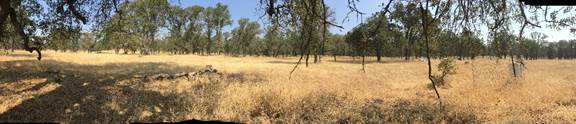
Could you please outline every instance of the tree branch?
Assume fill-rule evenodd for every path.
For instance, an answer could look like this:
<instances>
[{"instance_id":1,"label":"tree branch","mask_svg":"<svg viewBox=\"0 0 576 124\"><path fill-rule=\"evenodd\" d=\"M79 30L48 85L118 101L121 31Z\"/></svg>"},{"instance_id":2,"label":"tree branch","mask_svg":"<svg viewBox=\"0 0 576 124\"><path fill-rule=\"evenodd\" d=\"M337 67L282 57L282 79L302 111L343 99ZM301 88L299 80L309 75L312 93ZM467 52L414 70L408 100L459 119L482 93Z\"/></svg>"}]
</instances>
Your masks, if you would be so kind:
<instances>
[{"instance_id":1,"label":"tree branch","mask_svg":"<svg viewBox=\"0 0 576 124\"><path fill-rule=\"evenodd\" d=\"M389 9L390 6L392 2L393 1L395 0L390 0L387 4L383 10L382 12L381 10L381 17L383 17L382 19L378 19L378 22L374 30L373 29L370 33L371 36L368 37L373 37L378 32L379 28L383 27L381 26L383 21L384 21L384 17L386 17L386 14L390 12Z\"/></svg>"},{"instance_id":2,"label":"tree branch","mask_svg":"<svg viewBox=\"0 0 576 124\"><path fill-rule=\"evenodd\" d=\"M425 10L422 4L424 3L420 2L420 4L421 16L423 33L426 44L426 54L428 69L428 78L431 82L439 103L439 107L441 111L443 109L442 104L441 97L436 86L436 83L433 78L432 73L431 63L430 56L430 51L431 53L429 46L428 27L430 23L428 23L428 18L425 13L429 11L428 6L429 8L429 0L426 0L426 8ZM432 22L434 21L429 21Z\"/></svg>"},{"instance_id":3,"label":"tree branch","mask_svg":"<svg viewBox=\"0 0 576 124\"><path fill-rule=\"evenodd\" d=\"M7 12L10 16L11 22L14 27L14 28L19 35L21 36L24 41L23 47L24 49L25 50L29 52L37 51L38 55L37 59L40 60L41 60L42 57L40 49L36 46L34 47L30 47L30 40L28 36L25 33L23 29L23 27L18 20L17 17L15 10L7 4L2 4L2 11L7 11Z\"/></svg>"},{"instance_id":4,"label":"tree branch","mask_svg":"<svg viewBox=\"0 0 576 124\"><path fill-rule=\"evenodd\" d=\"M518 6L520 9L522 17L523 16L525 23L530 24L532 26L540 28L542 27L529 21L526 15L524 9L524 5L523 7L522 2L519 1Z\"/></svg>"},{"instance_id":5,"label":"tree branch","mask_svg":"<svg viewBox=\"0 0 576 124\"><path fill-rule=\"evenodd\" d=\"M351 10L346 14L345 18L343 18L342 22L343 22L347 19L348 19L350 14L352 13L356 13L357 16L356 16L358 20L358 16L361 16L365 14L365 13L359 11L356 6L356 2L354 2L359 0L348 0L348 8Z\"/></svg>"},{"instance_id":6,"label":"tree branch","mask_svg":"<svg viewBox=\"0 0 576 124\"><path fill-rule=\"evenodd\" d=\"M547 15L548 15L548 11L549 7L547 5L545 8L544 19L544 21L550 23L554 24L559 23L559 24L564 26L568 26L569 25L563 22L555 21L554 19L550 20L548 20Z\"/></svg>"},{"instance_id":7,"label":"tree branch","mask_svg":"<svg viewBox=\"0 0 576 124\"><path fill-rule=\"evenodd\" d=\"M85 23L86 25L87 21L86 17L85 17L77 10L75 5L73 4L77 1L75 0L67 0L65 1L68 6L69 9L75 17L76 18L80 20L80 22L81 20L84 25ZM59 7L61 7L65 4L63 4Z\"/></svg>"}]
</instances>

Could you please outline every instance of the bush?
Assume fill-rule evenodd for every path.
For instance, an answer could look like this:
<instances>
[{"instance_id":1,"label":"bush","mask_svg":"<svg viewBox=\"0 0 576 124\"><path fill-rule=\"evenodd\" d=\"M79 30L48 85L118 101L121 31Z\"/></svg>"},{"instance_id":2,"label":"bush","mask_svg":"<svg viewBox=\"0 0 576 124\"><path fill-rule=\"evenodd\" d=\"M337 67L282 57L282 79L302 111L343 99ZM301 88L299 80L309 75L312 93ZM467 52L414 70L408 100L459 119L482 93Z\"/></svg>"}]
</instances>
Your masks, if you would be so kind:
<instances>
[{"instance_id":1,"label":"bush","mask_svg":"<svg viewBox=\"0 0 576 124\"><path fill-rule=\"evenodd\" d=\"M438 68L442 73L443 76L450 74L451 74L455 73L455 69L456 69L454 62L454 60L452 59L443 58L439 64L438 63Z\"/></svg>"},{"instance_id":2,"label":"bush","mask_svg":"<svg viewBox=\"0 0 576 124\"><path fill-rule=\"evenodd\" d=\"M439 64L438 63L438 68L441 72L441 74L432 77L434 82L435 82L437 86L442 86L446 85L445 78L446 76L450 74L454 74L455 72L456 67L453 59L443 58Z\"/></svg>"}]
</instances>

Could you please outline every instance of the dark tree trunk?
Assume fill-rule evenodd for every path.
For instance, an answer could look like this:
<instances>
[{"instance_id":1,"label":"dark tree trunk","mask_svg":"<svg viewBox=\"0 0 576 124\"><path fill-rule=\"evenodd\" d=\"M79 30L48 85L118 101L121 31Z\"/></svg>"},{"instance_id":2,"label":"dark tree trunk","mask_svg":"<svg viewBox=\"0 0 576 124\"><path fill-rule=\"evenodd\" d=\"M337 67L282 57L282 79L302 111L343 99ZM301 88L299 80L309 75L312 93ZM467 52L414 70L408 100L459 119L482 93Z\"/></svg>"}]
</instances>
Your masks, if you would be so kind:
<instances>
[{"instance_id":1,"label":"dark tree trunk","mask_svg":"<svg viewBox=\"0 0 576 124\"><path fill-rule=\"evenodd\" d=\"M306 58L305 63L305 64L307 68L309 64L307 63L309 62L310 50L307 50Z\"/></svg>"},{"instance_id":2,"label":"dark tree trunk","mask_svg":"<svg viewBox=\"0 0 576 124\"><path fill-rule=\"evenodd\" d=\"M436 86L437 84L437 82L435 82L434 78L432 75L432 67L430 57L430 51L431 53L429 46L429 32L428 27L430 22L433 22L433 20L430 21L426 18L422 18L422 25L423 33L425 44L426 50L426 54L428 69L428 77L431 82L433 86L432 86L438 99L440 108L442 108L442 104L440 95ZM426 8L425 10L422 4L424 3L420 3L420 8L422 16L422 17L426 17L425 13L424 12L428 11L428 2L430 1L426 1Z\"/></svg>"},{"instance_id":3,"label":"dark tree trunk","mask_svg":"<svg viewBox=\"0 0 576 124\"><path fill-rule=\"evenodd\" d=\"M314 63L317 63L318 61L318 55L314 54L313 58L314 56Z\"/></svg>"},{"instance_id":4,"label":"dark tree trunk","mask_svg":"<svg viewBox=\"0 0 576 124\"><path fill-rule=\"evenodd\" d=\"M208 43L206 48L206 52L209 56L211 53L211 49L213 41L212 40L211 36L212 32L210 31L207 32L208 38ZM208 30L210 30L209 28Z\"/></svg>"},{"instance_id":5,"label":"dark tree trunk","mask_svg":"<svg viewBox=\"0 0 576 124\"><path fill-rule=\"evenodd\" d=\"M15 48L15 39L13 38L11 38L11 52L14 52Z\"/></svg>"},{"instance_id":6,"label":"dark tree trunk","mask_svg":"<svg viewBox=\"0 0 576 124\"><path fill-rule=\"evenodd\" d=\"M380 47L378 47L376 51L377 61L380 62L381 62L382 52L382 48Z\"/></svg>"},{"instance_id":7,"label":"dark tree trunk","mask_svg":"<svg viewBox=\"0 0 576 124\"><path fill-rule=\"evenodd\" d=\"M409 50L406 46L405 48L404 53L404 60L408 60L410 55L409 54Z\"/></svg>"},{"instance_id":8,"label":"dark tree trunk","mask_svg":"<svg viewBox=\"0 0 576 124\"><path fill-rule=\"evenodd\" d=\"M335 62L337 61L336 56L334 53L333 58Z\"/></svg>"}]
</instances>

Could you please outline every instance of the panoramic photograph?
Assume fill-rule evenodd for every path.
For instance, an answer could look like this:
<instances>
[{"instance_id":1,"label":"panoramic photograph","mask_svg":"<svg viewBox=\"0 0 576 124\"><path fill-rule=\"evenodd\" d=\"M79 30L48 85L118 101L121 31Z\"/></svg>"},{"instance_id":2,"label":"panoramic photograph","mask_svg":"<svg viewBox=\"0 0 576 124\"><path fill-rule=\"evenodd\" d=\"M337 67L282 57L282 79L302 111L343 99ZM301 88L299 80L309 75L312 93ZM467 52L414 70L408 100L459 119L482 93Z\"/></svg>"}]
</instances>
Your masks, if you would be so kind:
<instances>
[{"instance_id":1,"label":"panoramic photograph","mask_svg":"<svg viewBox=\"0 0 576 124\"><path fill-rule=\"evenodd\" d=\"M484 123L507 124L576 124L576 21L576 2L556 0L545 1L515 0L0 0L0 123L111 123L262 123L287 124L362 123L375 124L386 123L467 124Z\"/></svg>"}]
</instances>

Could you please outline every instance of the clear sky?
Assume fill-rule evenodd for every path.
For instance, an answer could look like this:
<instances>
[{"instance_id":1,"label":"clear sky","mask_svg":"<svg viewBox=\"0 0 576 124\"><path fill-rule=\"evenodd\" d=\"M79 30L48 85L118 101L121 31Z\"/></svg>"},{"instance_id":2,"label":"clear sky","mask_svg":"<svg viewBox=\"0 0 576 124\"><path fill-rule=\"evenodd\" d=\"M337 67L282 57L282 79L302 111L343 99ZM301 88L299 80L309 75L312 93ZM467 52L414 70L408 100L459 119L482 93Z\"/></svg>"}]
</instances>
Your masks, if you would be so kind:
<instances>
[{"instance_id":1,"label":"clear sky","mask_svg":"<svg viewBox=\"0 0 576 124\"><path fill-rule=\"evenodd\" d=\"M198 5L206 7L209 6L215 6L218 2L223 3L228 6L233 21L233 25L225 28L225 30L229 30L237 25L237 21L241 18L248 18L253 21L257 21L261 23L266 22L266 18L259 19L265 13L256 9L260 8L259 7L259 0L168 0L173 5L179 5L183 7L186 7L194 5ZM361 18L357 18L355 14L348 15L348 20L344 21L343 19L347 16L346 14L349 12L348 4L348 0L326 0L328 6L330 6L335 12L338 25L343 25L344 29L332 27L331 32L339 34L344 34L357 25L361 22ZM537 29L526 29L526 32L524 33L524 37L529 37L531 32L540 32L548 35L548 41L555 41L563 39L575 39L576 37L568 31L570 29L564 29L559 31L552 29L542 28ZM387 2L387 0L362 0L356 5L361 12L368 13L362 18L366 18L371 15L375 12L379 11L382 7L383 2ZM481 33L485 34L487 33L484 28ZM518 26L512 28L517 29L520 27ZM519 31L514 31L515 35Z\"/></svg>"},{"instance_id":2,"label":"clear sky","mask_svg":"<svg viewBox=\"0 0 576 124\"><path fill-rule=\"evenodd\" d=\"M265 13L257 9L259 8L259 0L168 0L173 5L179 5L185 7L196 5L204 6L205 7L210 6L214 6L219 2L224 4L228 6L233 22L232 28L233 27L237 26L237 21L241 18L248 18L253 21L257 21L262 24L267 21L266 17L260 18ZM347 6L349 1L345 0L326 0L328 6L332 8L336 15L337 23L343 26L345 29L333 28L332 27L331 32L340 34L344 34L355 26L360 23L360 18L357 19L355 14L349 15L349 19L342 24L344 18L349 10ZM358 9L363 12L369 13L373 13L381 9L379 6L382 2L382 0L361 0L362 2L358 4ZM228 30L232 27L228 26L227 28ZM366 18L369 15L365 15Z\"/></svg>"},{"instance_id":3,"label":"clear sky","mask_svg":"<svg viewBox=\"0 0 576 124\"><path fill-rule=\"evenodd\" d=\"M228 5L233 22L234 21L232 26L228 26L225 30L229 30L233 27L238 26L236 21L242 18L249 18L250 20L257 21L261 23L266 22L265 18L259 19L265 13L256 9L259 8L259 0L169 0L170 3L174 5L180 5L184 7L195 5L205 6L214 6L220 2ZM348 15L349 19L345 21L343 20L346 16L346 14L350 11L348 8L348 0L326 0L328 6L329 6L335 11L336 15L336 19L338 24L343 26L345 28L343 29L332 27L331 32L339 34L344 34L357 25L361 22L361 18L356 18L355 14ZM526 32L524 33L524 37L530 37L530 33L535 32L539 32L548 35L548 41L557 41L563 39L576 39L574 35L569 32L569 29L565 29L558 31L553 29L541 28L537 28L535 29L526 29ZM379 11L382 7L383 2L387 2L387 0L362 0L356 5L361 12L368 13L362 18L366 18L373 13ZM486 33L485 29L481 32L484 34ZM518 26L512 28L517 29L520 27ZM519 31L514 31L515 35Z\"/></svg>"}]
</instances>

